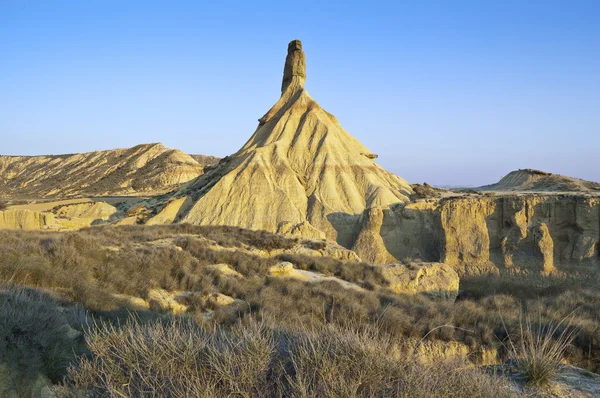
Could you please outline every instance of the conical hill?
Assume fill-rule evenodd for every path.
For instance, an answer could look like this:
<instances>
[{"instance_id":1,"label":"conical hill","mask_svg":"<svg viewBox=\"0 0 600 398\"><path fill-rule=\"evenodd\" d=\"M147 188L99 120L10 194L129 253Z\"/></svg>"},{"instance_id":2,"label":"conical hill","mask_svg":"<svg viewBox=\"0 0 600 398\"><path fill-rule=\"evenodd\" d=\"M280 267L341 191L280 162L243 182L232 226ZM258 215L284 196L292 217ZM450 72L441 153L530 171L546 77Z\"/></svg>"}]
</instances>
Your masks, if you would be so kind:
<instances>
[{"instance_id":1,"label":"conical hill","mask_svg":"<svg viewBox=\"0 0 600 398\"><path fill-rule=\"evenodd\" d=\"M341 127L337 119L322 108L305 90L305 57L300 40L289 43L280 100L259 120L259 126L245 145L236 153L224 159L216 166L178 192L177 197L187 196L183 206L177 210L177 221L206 225L230 225L270 231L291 232L307 235L324 235L341 243L352 239L355 222L364 209L369 207L407 201L412 189L406 181L386 171L374 162L375 155Z\"/></svg>"}]
</instances>

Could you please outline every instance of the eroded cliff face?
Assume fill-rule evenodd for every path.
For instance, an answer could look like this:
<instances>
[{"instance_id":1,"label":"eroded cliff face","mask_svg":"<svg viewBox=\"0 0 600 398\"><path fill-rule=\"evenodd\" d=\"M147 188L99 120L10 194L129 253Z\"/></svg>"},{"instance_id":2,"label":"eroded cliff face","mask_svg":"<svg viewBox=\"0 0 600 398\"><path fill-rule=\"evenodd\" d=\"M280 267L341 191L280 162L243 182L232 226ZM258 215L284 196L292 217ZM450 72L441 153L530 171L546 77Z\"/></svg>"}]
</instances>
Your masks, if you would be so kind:
<instances>
[{"instance_id":1,"label":"eroded cliff face","mask_svg":"<svg viewBox=\"0 0 600 398\"><path fill-rule=\"evenodd\" d=\"M599 261L600 223L600 198L596 197L556 195L526 195L524 196L466 197L419 201L404 205L384 206L368 209L363 213L355 241L352 247L363 260L381 263L411 260L440 261L450 265L463 274L473 274L495 272L503 268L523 268L534 269L544 272L552 272L556 264L564 264Z\"/></svg>"}]
</instances>

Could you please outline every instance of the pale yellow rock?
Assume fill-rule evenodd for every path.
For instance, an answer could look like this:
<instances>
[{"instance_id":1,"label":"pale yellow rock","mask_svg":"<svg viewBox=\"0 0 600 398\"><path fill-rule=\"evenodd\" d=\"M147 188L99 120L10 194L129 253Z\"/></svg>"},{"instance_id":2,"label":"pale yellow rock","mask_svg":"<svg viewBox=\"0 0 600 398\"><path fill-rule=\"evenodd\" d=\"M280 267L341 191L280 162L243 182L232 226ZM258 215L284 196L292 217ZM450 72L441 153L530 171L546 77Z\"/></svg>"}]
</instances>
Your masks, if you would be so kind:
<instances>
[{"instance_id":1,"label":"pale yellow rock","mask_svg":"<svg viewBox=\"0 0 600 398\"><path fill-rule=\"evenodd\" d=\"M70 218L79 218L97 220L107 220L113 216L118 212L117 208L105 202L88 202L84 203L62 206L53 212L57 217Z\"/></svg>"},{"instance_id":2,"label":"pale yellow rock","mask_svg":"<svg viewBox=\"0 0 600 398\"><path fill-rule=\"evenodd\" d=\"M395 263L399 260L410 262L414 260L433 262L440 260L440 241L442 234L439 218L439 201L421 201L398 205L374 207L364 211L356 234L357 238L352 247L359 257L368 262L379 264L386 264Z\"/></svg>"},{"instance_id":3,"label":"pale yellow rock","mask_svg":"<svg viewBox=\"0 0 600 398\"><path fill-rule=\"evenodd\" d=\"M365 210L357 230L353 250L366 261L377 263L390 263L390 256L397 261L442 261L453 267L460 275L488 273L497 273L500 268L520 268L536 270L551 270L551 263L556 267L560 263L587 262L599 264L600 230L600 198L580 195L513 195L490 197L479 196L447 198L439 200L378 207ZM546 225L540 233L539 227L542 223Z\"/></svg>"},{"instance_id":4,"label":"pale yellow rock","mask_svg":"<svg viewBox=\"0 0 600 398\"><path fill-rule=\"evenodd\" d=\"M242 277L242 274L241 274L233 269L228 265L226 264L212 264L214 265L209 265L205 267L207 269L215 272L219 274L227 276Z\"/></svg>"},{"instance_id":5,"label":"pale yellow rock","mask_svg":"<svg viewBox=\"0 0 600 398\"><path fill-rule=\"evenodd\" d=\"M545 223L540 223L536 229L535 234L536 245L541 255L542 259L542 264L541 271L545 273L551 273L554 269L554 244L547 226Z\"/></svg>"},{"instance_id":6,"label":"pale yellow rock","mask_svg":"<svg viewBox=\"0 0 600 398\"><path fill-rule=\"evenodd\" d=\"M120 302L120 304L129 309L134 310L146 310L150 309L150 303L147 301L139 297L132 296L121 294L113 294L112 296Z\"/></svg>"},{"instance_id":7,"label":"pale yellow rock","mask_svg":"<svg viewBox=\"0 0 600 398\"><path fill-rule=\"evenodd\" d=\"M293 264L289 262L281 262L277 264L276 265L269 268L269 272L271 275L275 275L280 276L287 275L291 273L295 270Z\"/></svg>"},{"instance_id":8,"label":"pale yellow rock","mask_svg":"<svg viewBox=\"0 0 600 398\"><path fill-rule=\"evenodd\" d=\"M441 230L441 256L440 261L456 268L461 267L466 263L473 269L477 268L485 270L491 269L489 252L490 240L486 219L495 211L495 202L490 200L483 200L467 198L465 199L450 200L443 203L440 210Z\"/></svg>"},{"instance_id":9,"label":"pale yellow rock","mask_svg":"<svg viewBox=\"0 0 600 398\"><path fill-rule=\"evenodd\" d=\"M155 216L149 219L145 224L152 225L169 224L174 222L182 207L188 198L186 197L180 197L182 198L177 198L171 201Z\"/></svg>"},{"instance_id":10,"label":"pale yellow rock","mask_svg":"<svg viewBox=\"0 0 600 398\"><path fill-rule=\"evenodd\" d=\"M293 236L298 236L306 238L319 239L325 239L327 234L315 228L307 222L303 222L295 224L286 221L279 224L276 232L282 234Z\"/></svg>"},{"instance_id":11,"label":"pale yellow rock","mask_svg":"<svg viewBox=\"0 0 600 398\"><path fill-rule=\"evenodd\" d=\"M180 151L168 149L163 144L145 144L130 148L67 155L37 156L0 156L0 183L3 187L0 196L15 198L37 198L57 196L63 197L87 195L102 196L152 194L166 193L195 178L202 174L204 167L190 156Z\"/></svg>"},{"instance_id":12,"label":"pale yellow rock","mask_svg":"<svg viewBox=\"0 0 600 398\"><path fill-rule=\"evenodd\" d=\"M178 300L182 292L171 292L161 289L152 289L148 291L146 300L147 300L149 304L151 309L162 311L168 311L177 314L184 313L188 311L188 306L181 303Z\"/></svg>"},{"instance_id":13,"label":"pale yellow rock","mask_svg":"<svg viewBox=\"0 0 600 398\"><path fill-rule=\"evenodd\" d=\"M359 290L365 290L357 284L332 276L329 276L312 271L300 270L294 268L292 263L286 262L281 262L270 268L269 272L271 276L278 277L288 278L315 283L329 281L333 281L343 286L341 287Z\"/></svg>"},{"instance_id":14,"label":"pale yellow rock","mask_svg":"<svg viewBox=\"0 0 600 398\"><path fill-rule=\"evenodd\" d=\"M230 225L276 232L282 223L298 224L306 222L346 247L352 246L357 221L365 208L407 201L412 189L406 181L386 171L374 162L369 150L342 128L335 117L321 108L304 89L303 63L294 61L290 64L286 62L284 89L280 99L260 120L258 127L250 139L238 152L223 160L214 168L179 192L176 197L191 196L196 198L194 205L184 215L182 222L205 225ZM290 46L290 58L300 59L303 55L299 42Z\"/></svg>"},{"instance_id":15,"label":"pale yellow rock","mask_svg":"<svg viewBox=\"0 0 600 398\"><path fill-rule=\"evenodd\" d=\"M207 301L214 305L219 306L228 306L233 304L241 300L237 300L229 296L225 295L221 293L215 293L204 297Z\"/></svg>"},{"instance_id":16,"label":"pale yellow rock","mask_svg":"<svg viewBox=\"0 0 600 398\"><path fill-rule=\"evenodd\" d=\"M394 263L397 261L387 248L383 238L381 229L383 225L384 211L383 207L374 207L364 211L362 218L362 226L354 245L353 250L360 252L363 259L374 264L385 264Z\"/></svg>"},{"instance_id":17,"label":"pale yellow rock","mask_svg":"<svg viewBox=\"0 0 600 398\"><path fill-rule=\"evenodd\" d=\"M454 301L458 294L459 284L460 280L458 274L449 265L441 263L412 263L408 265L400 264L378 266L380 273L389 284L389 288L397 293L414 294L422 294L435 299L440 299Z\"/></svg>"},{"instance_id":18,"label":"pale yellow rock","mask_svg":"<svg viewBox=\"0 0 600 398\"><path fill-rule=\"evenodd\" d=\"M10 209L5 211L0 211L0 229L13 229L32 230L57 229L60 227L56 222L54 215L50 213L41 212L19 209Z\"/></svg>"}]
</instances>

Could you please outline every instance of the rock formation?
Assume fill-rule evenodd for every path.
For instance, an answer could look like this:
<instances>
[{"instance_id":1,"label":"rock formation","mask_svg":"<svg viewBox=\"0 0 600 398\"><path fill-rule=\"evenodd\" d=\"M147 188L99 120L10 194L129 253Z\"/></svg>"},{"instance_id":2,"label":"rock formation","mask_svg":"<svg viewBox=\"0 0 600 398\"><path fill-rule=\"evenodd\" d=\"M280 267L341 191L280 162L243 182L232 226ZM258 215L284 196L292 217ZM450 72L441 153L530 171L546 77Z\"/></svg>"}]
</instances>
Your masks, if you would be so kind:
<instances>
[{"instance_id":1,"label":"rock formation","mask_svg":"<svg viewBox=\"0 0 600 398\"><path fill-rule=\"evenodd\" d=\"M15 199L32 199L82 196L147 195L164 193L178 188L181 184L191 180L202 174L204 167L190 156L178 150L171 150L160 144L146 144L131 148L67 155L37 156L0 156L0 197Z\"/></svg>"},{"instance_id":2,"label":"rock formation","mask_svg":"<svg viewBox=\"0 0 600 398\"><path fill-rule=\"evenodd\" d=\"M174 221L205 225L230 225L275 232L310 230L313 237L326 236L347 247L352 244L360 216L366 208L408 201L413 189L406 181L386 171L376 164L370 151L342 128L335 117L320 107L304 88L306 76L305 57L300 40L289 43L283 77L281 98L259 121L259 126L246 144L236 153L224 159L215 167L180 190L174 198L188 197L193 203L189 208L178 211L167 205L172 199L156 207L162 219L171 219L171 214L176 213ZM162 211L169 211L169 217L161 215Z\"/></svg>"},{"instance_id":3,"label":"rock formation","mask_svg":"<svg viewBox=\"0 0 600 398\"><path fill-rule=\"evenodd\" d=\"M594 265L600 262L600 197L571 196L567 195L518 195L493 197L458 197L439 200L425 200L404 204L376 207L365 210L352 249L365 261L380 263L416 260L446 263L462 274L474 274L496 272L503 268L522 268L547 272L551 272L557 264L589 262Z\"/></svg>"},{"instance_id":4,"label":"rock formation","mask_svg":"<svg viewBox=\"0 0 600 398\"><path fill-rule=\"evenodd\" d=\"M88 201L88 202L60 205L45 211L40 211L21 208L25 206L16 206L0 212L0 229L43 230L51 230L58 231L73 230L100 224L108 223L120 219L124 216L116 207L104 202L98 202Z\"/></svg>"},{"instance_id":5,"label":"rock formation","mask_svg":"<svg viewBox=\"0 0 600 398\"><path fill-rule=\"evenodd\" d=\"M532 169L514 170L502 178L498 183L481 187L475 189L485 191L502 191L525 192L529 191L548 192L600 192L600 184L595 182L554 174Z\"/></svg>"},{"instance_id":6,"label":"rock formation","mask_svg":"<svg viewBox=\"0 0 600 398\"><path fill-rule=\"evenodd\" d=\"M449 265L441 263L412 263L407 265L402 264L384 265L379 267L382 276L389 284L390 289L397 293L406 294L422 294L431 298L454 301L458 295L460 279L457 273Z\"/></svg>"},{"instance_id":7,"label":"rock formation","mask_svg":"<svg viewBox=\"0 0 600 398\"><path fill-rule=\"evenodd\" d=\"M0 211L0 229L16 229L31 230L54 229L53 226L56 225L54 215L50 213L45 213L27 210L17 209L19 210L10 210Z\"/></svg>"}]
</instances>

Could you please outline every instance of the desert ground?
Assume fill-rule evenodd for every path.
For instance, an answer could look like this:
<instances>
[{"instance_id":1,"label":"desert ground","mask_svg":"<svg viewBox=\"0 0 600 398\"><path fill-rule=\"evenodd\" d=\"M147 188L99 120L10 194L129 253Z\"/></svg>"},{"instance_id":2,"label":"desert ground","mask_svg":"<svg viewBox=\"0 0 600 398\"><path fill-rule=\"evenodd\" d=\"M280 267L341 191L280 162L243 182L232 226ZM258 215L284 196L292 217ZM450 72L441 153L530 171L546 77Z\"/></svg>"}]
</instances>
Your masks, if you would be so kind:
<instances>
[{"instance_id":1,"label":"desert ground","mask_svg":"<svg viewBox=\"0 0 600 398\"><path fill-rule=\"evenodd\" d=\"M254 133L238 151L224 158L188 154L156 143L79 155L0 156L0 397L425 397L600 396L600 184L529 169L513 171L497 183L477 188L446 190L426 184L411 184L375 163L376 155L344 129L336 117L324 109L306 92L306 57L300 40L289 42L279 100L261 117Z\"/></svg>"}]
</instances>

